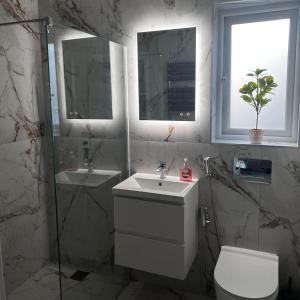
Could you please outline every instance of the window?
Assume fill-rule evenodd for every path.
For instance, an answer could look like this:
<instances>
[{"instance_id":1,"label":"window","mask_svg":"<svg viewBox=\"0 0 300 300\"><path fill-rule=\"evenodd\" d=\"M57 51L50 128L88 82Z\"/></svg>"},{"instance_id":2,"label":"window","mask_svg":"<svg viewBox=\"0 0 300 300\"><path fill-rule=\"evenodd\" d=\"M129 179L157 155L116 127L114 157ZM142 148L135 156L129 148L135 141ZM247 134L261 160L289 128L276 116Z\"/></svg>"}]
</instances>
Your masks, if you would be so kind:
<instances>
[{"instance_id":1,"label":"window","mask_svg":"<svg viewBox=\"0 0 300 300\"><path fill-rule=\"evenodd\" d=\"M259 127L264 130L264 138L265 144L294 146L298 146L299 106L299 77L299 49L299 18L300 6L299 1L287 1L283 3L275 3L266 5L260 4L225 4L217 6L216 11L214 48L213 88L212 127L212 142L221 143L233 143L248 144L248 130L255 127L255 111L245 102L240 97L239 88L246 82L250 81L247 73L258 68L267 69L267 73L272 75L278 85L270 103L263 108L259 117Z\"/></svg>"}]
</instances>

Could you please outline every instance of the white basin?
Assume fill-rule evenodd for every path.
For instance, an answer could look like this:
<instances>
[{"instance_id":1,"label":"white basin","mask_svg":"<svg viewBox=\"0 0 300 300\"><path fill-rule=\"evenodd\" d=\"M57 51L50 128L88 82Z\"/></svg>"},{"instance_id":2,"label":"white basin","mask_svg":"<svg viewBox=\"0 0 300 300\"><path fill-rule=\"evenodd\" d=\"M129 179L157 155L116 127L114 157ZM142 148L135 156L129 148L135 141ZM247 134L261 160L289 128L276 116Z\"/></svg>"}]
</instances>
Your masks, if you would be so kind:
<instances>
[{"instance_id":1,"label":"white basin","mask_svg":"<svg viewBox=\"0 0 300 300\"><path fill-rule=\"evenodd\" d=\"M73 185L92 187L98 187L111 179L116 176L120 176L121 172L120 171L104 170L95 170L91 173L88 172L87 169L79 169L75 171L62 171L60 172L55 175L56 182L60 184Z\"/></svg>"},{"instance_id":2,"label":"white basin","mask_svg":"<svg viewBox=\"0 0 300 300\"><path fill-rule=\"evenodd\" d=\"M168 176L164 179L160 179L159 175L153 174L136 173L127 179L117 185L113 189L113 194L118 195L136 197L149 198L163 201L184 202L186 197L190 190L197 184L198 180L196 178L191 182L182 182L179 177Z\"/></svg>"},{"instance_id":3,"label":"white basin","mask_svg":"<svg viewBox=\"0 0 300 300\"><path fill-rule=\"evenodd\" d=\"M183 280L185 279L197 254L198 237L197 233L198 221L198 180L195 179L191 182L182 182L179 177L167 176L167 179L160 179L158 174L149 174L137 173L113 187L114 201L115 255L115 263L122 266Z\"/></svg>"}]
</instances>

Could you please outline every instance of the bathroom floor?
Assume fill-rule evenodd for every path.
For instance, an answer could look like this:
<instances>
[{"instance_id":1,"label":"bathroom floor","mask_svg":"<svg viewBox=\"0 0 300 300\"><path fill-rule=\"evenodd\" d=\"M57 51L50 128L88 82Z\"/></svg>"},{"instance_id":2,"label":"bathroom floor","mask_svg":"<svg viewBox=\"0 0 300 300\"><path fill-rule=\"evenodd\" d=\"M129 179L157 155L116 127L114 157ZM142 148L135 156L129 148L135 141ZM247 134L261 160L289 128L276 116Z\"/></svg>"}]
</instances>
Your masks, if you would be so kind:
<instances>
[{"instance_id":1,"label":"bathroom floor","mask_svg":"<svg viewBox=\"0 0 300 300\"><path fill-rule=\"evenodd\" d=\"M213 298L201 297L199 294L195 294L172 290L171 289L148 284L144 284L139 282L132 282L128 285L124 286L120 278L106 275L91 273L87 274L83 274L82 278L70 279L71 273L71 269L69 273L65 271L66 276L62 280L63 300L151 300L201 300L213 300ZM59 278L57 268L50 265L45 267L25 282L8 296L6 300L42 300L59 300L60 298L58 287L59 285Z\"/></svg>"},{"instance_id":2,"label":"bathroom floor","mask_svg":"<svg viewBox=\"0 0 300 300\"><path fill-rule=\"evenodd\" d=\"M69 269L69 273L65 268L63 271L64 277L62 280L63 300L97 300L101 299L106 300L116 300L124 288L120 278L114 276L114 278L110 275L105 275L93 273L89 273L81 279L78 275L76 279L69 279L74 274L74 270ZM7 300L60 300L59 289L59 274L56 266L48 265L34 275L15 290L7 297Z\"/></svg>"},{"instance_id":3,"label":"bathroom floor","mask_svg":"<svg viewBox=\"0 0 300 300\"><path fill-rule=\"evenodd\" d=\"M125 288L117 299L118 300L154 300L152 299L159 300L214 300L215 298L204 297L197 294L189 293L175 290L163 287L148 284L144 284L139 282L132 282Z\"/></svg>"}]
</instances>

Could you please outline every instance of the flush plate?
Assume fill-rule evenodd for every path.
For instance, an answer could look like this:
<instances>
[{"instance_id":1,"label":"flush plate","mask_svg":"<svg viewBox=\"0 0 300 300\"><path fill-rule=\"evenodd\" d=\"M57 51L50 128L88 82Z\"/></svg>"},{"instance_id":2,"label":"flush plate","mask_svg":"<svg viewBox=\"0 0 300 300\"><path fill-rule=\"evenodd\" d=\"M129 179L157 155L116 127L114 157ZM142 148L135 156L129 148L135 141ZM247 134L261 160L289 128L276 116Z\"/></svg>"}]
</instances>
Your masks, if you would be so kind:
<instances>
[{"instance_id":1,"label":"flush plate","mask_svg":"<svg viewBox=\"0 0 300 300\"><path fill-rule=\"evenodd\" d=\"M245 182L265 184L271 184L272 161L259 159L245 158L234 157L233 170L234 177Z\"/></svg>"}]
</instances>

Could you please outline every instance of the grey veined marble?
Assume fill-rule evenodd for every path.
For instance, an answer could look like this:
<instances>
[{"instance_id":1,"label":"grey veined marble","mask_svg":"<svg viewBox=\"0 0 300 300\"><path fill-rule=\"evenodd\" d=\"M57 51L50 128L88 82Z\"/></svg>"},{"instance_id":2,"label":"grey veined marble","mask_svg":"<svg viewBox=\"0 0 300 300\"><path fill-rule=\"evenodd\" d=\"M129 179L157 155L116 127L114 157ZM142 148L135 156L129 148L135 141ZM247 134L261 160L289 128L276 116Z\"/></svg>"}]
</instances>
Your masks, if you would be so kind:
<instances>
[{"instance_id":1,"label":"grey veined marble","mask_svg":"<svg viewBox=\"0 0 300 300\"><path fill-rule=\"evenodd\" d=\"M41 46L45 40L45 30L37 23L24 23L20 25L0 26L0 150L0 236L2 251L3 268L6 293L8 295L30 277L41 269L52 254L51 246L54 250L52 223L53 211L53 203L49 195L49 190L47 172L48 168L45 149L45 139L41 136L40 123L44 121L41 107L44 102L43 92ZM17 21L38 17L38 10L37 1L26 0L18 1L1 1L0 8L0 22Z\"/></svg>"},{"instance_id":2,"label":"grey veined marble","mask_svg":"<svg viewBox=\"0 0 300 300\"><path fill-rule=\"evenodd\" d=\"M298 200L300 195L299 171L300 159L300 149L248 147L210 144L210 113L213 0L178 0L174 1L156 0L147 1L133 0L120 1L108 0L95 1L91 0L39 0L40 15L52 15L55 20L92 33L96 33L125 44L127 48L129 125L131 170L139 172L153 172L161 158L167 159L169 174L177 175L184 157L189 157L194 176L200 177L199 205L207 205L211 212L211 198L215 201L222 243L228 245L243 247L278 253L280 258L280 287L285 288L290 276L293 280L295 290L300 287L299 277L300 261L300 205ZM13 290L41 268L42 258L47 257L48 248L40 245L46 245L44 232L46 221L43 196L39 196L45 185L36 166L39 141L32 142L32 138L39 138L38 125L37 102L39 98L38 73L36 61L38 42L33 34L29 35L31 29L22 27L20 32L11 27L6 34L0 28L0 35L4 41L0 48L1 79L0 84L0 128L1 174L4 184L0 187L1 206L1 236L5 263L6 283L9 290ZM142 122L138 118L137 32L175 28L189 26L197 28L197 64L196 121L182 124L167 122ZM199 227L199 253L186 280L180 282L140 272L132 271L132 278L144 282L158 283L174 290L200 291L208 295L213 293L213 271L218 255L215 225L213 221L206 231ZM96 259L95 251L91 255L91 261L101 264L111 249L111 219L106 200L81 195L81 191L65 191L66 201L62 203L62 216L65 220L65 230L75 237L74 244L80 243L76 236L76 228L82 233L87 231L87 224L67 223L81 213L86 217L91 215L88 224L92 233L96 232L94 225L99 226L106 241ZM97 150L96 160L98 165L104 160L107 168L124 149L116 141L126 133L126 122L120 117L119 121L111 128L105 124L90 123L82 124L63 124L61 134L72 138L87 137L94 140ZM232 159L237 153L247 157L269 159L273 161L272 184L265 186L241 183L232 177ZM34 1L20 1L15 2L7 0L1 3L1 16L3 20L24 18L26 14L32 17L38 3ZM204 173L202 159L207 155L211 156L213 173L211 182L203 177ZM65 257L71 260L83 260L84 252L80 247L76 253L65 252ZM142 289L138 296L155 294L152 289ZM72 197L86 199L84 203L72 201ZM124 95L119 94L115 97L124 104ZM121 71L115 74L124 79L125 73ZM171 291L158 292L169 297ZM95 213L102 216L101 220L96 220ZM65 147L68 142L60 141ZM116 146L123 150L115 151ZM69 294L74 293L70 287Z\"/></svg>"},{"instance_id":3,"label":"grey veined marble","mask_svg":"<svg viewBox=\"0 0 300 300\"><path fill-rule=\"evenodd\" d=\"M0 93L1 97L0 106L0 144L23 140L36 138L40 137L39 126L38 101L42 101L42 90L40 84L41 68L40 41L34 35L27 32L24 28L18 25L1 28L0 33L1 46L0 47L0 62L1 70Z\"/></svg>"},{"instance_id":4,"label":"grey veined marble","mask_svg":"<svg viewBox=\"0 0 300 300\"><path fill-rule=\"evenodd\" d=\"M60 254L62 263L76 266L84 268L88 270L99 270L103 264L113 264L113 242L114 238L113 215L113 202L111 188L119 182L119 178L114 178L98 188L92 188L60 184L57 185L58 191L57 195L58 203L58 207L60 250Z\"/></svg>"}]
</instances>

